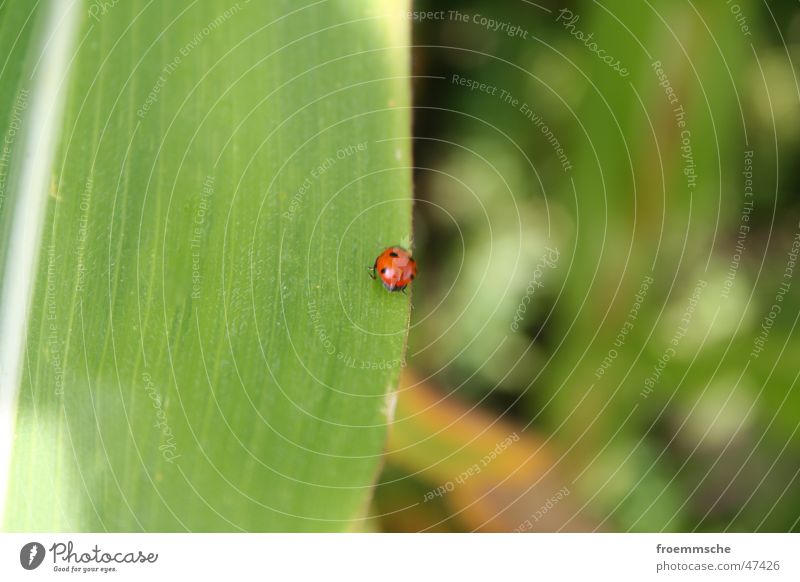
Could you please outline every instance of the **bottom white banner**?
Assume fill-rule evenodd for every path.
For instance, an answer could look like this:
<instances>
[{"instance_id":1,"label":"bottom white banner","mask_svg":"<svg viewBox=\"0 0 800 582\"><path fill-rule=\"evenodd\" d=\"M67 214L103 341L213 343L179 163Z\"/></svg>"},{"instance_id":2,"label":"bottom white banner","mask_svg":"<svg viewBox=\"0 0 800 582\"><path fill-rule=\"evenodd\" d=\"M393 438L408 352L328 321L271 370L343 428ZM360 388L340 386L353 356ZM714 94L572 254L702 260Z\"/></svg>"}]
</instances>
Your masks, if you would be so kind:
<instances>
[{"instance_id":1,"label":"bottom white banner","mask_svg":"<svg viewBox=\"0 0 800 582\"><path fill-rule=\"evenodd\" d=\"M800 546L800 534L46 534L13 534L0 534L0 580L156 580L187 576L248 578L292 580L402 581L438 579L459 580L514 579L533 580L771 580L800 580L798 553Z\"/></svg>"}]
</instances>

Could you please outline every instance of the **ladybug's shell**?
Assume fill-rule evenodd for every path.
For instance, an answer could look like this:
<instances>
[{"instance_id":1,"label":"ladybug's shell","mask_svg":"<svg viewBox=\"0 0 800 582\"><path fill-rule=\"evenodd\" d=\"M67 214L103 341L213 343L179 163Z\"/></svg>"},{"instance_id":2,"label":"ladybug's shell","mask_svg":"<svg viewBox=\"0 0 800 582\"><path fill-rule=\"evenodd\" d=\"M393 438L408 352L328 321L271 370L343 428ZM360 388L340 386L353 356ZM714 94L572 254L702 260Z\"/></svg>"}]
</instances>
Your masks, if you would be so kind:
<instances>
[{"instance_id":1,"label":"ladybug's shell","mask_svg":"<svg viewBox=\"0 0 800 582\"><path fill-rule=\"evenodd\" d=\"M374 265L375 272L380 278L385 288L390 291L400 291L406 288L416 276L417 270L416 262L408 251L402 247L395 246L385 249L377 258Z\"/></svg>"}]
</instances>

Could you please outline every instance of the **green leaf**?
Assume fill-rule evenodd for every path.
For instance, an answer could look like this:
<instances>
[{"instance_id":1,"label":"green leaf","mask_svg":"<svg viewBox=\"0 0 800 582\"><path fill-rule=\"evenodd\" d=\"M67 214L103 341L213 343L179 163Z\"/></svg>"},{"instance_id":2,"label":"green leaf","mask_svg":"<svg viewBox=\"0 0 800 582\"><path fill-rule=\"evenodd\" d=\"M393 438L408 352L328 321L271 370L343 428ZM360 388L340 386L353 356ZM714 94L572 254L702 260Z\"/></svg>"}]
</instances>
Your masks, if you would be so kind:
<instances>
[{"instance_id":1,"label":"green leaf","mask_svg":"<svg viewBox=\"0 0 800 582\"><path fill-rule=\"evenodd\" d=\"M4 394L15 392L13 449L3 527L13 530L231 530L292 531L353 529L365 512L380 463L408 325L409 297L388 293L365 271L382 248L411 236L411 206L408 21L401 16L406 3L344 0L321 2L152 2L86 3L74 18L76 28L65 74L63 118L50 128L58 146L52 166L38 168L52 185L48 192L25 192L20 201L46 196L18 386L3 385ZM0 12L0 28L28 15L44 21L52 5L36 11L17 1ZM23 53L9 55L18 65L48 58L44 33ZM0 99L9 103L5 68Z\"/></svg>"}]
</instances>

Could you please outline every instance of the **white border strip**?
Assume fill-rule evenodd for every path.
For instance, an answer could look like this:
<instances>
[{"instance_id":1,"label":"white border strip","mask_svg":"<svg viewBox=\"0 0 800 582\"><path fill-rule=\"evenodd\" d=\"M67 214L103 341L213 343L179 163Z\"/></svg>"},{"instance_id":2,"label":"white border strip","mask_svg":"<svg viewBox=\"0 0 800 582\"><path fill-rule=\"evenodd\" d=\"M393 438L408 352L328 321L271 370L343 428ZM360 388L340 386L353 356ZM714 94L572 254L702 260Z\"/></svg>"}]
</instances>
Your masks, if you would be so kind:
<instances>
[{"instance_id":1,"label":"white border strip","mask_svg":"<svg viewBox=\"0 0 800 582\"><path fill-rule=\"evenodd\" d=\"M132 582L169 580L323 580L327 582L412 582L428 580L453 580L457 582L516 580L610 580L616 582L748 581L797 582L800 569L797 557L797 534L435 534L123 534L24 534L0 534L0 576L5 580L58 580ZM34 563L30 563L31 547L38 544ZM37 566L35 571L25 572L23 564ZM114 569L103 576L103 569Z\"/></svg>"},{"instance_id":2,"label":"white border strip","mask_svg":"<svg viewBox=\"0 0 800 582\"><path fill-rule=\"evenodd\" d=\"M22 149L16 153L15 168L20 179L15 182L18 188L0 296L0 528L4 522L6 498L14 439L16 415L31 298L35 283L45 211L53 172L53 165L63 117L68 64L74 49L82 1L49 0L47 21L41 39L42 54L30 80L30 106L25 116L19 144Z\"/></svg>"}]
</instances>

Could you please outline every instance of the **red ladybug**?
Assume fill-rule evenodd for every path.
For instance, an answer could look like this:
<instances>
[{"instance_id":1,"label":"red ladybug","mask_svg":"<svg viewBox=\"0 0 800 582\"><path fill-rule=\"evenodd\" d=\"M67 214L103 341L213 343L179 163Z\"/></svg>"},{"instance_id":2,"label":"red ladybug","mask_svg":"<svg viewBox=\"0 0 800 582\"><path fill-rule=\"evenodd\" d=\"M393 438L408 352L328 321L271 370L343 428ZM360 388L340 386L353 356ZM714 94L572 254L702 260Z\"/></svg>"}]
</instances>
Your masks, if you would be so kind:
<instances>
[{"instance_id":1,"label":"red ladybug","mask_svg":"<svg viewBox=\"0 0 800 582\"><path fill-rule=\"evenodd\" d=\"M372 278L377 279L376 274L380 276L381 281L386 289L391 292L398 291L403 291L415 278L417 271L416 263L410 252L403 248L398 246L393 246L385 249L376 259L373 267L369 268Z\"/></svg>"}]
</instances>

